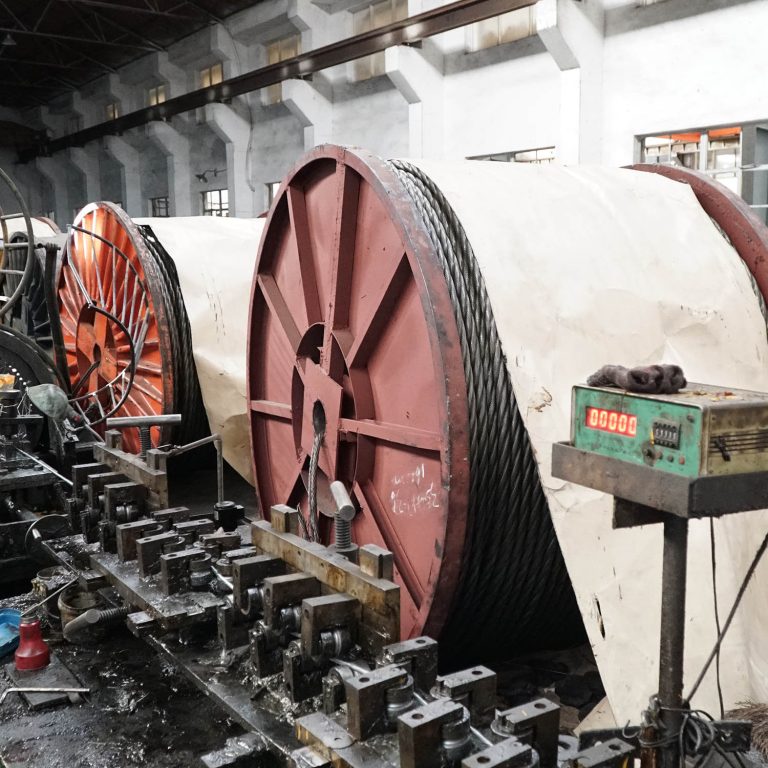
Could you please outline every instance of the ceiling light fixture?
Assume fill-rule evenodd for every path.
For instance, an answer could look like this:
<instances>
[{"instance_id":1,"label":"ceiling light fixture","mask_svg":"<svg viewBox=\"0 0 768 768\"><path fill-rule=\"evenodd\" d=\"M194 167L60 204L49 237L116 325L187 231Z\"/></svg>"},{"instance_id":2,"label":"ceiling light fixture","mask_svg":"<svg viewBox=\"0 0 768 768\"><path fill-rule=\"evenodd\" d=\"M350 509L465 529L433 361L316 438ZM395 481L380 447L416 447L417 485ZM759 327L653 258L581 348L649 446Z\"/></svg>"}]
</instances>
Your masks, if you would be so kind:
<instances>
[{"instance_id":1,"label":"ceiling light fixture","mask_svg":"<svg viewBox=\"0 0 768 768\"><path fill-rule=\"evenodd\" d=\"M15 40L10 33L7 33L0 44L0 46L5 47L16 46L17 44Z\"/></svg>"}]
</instances>

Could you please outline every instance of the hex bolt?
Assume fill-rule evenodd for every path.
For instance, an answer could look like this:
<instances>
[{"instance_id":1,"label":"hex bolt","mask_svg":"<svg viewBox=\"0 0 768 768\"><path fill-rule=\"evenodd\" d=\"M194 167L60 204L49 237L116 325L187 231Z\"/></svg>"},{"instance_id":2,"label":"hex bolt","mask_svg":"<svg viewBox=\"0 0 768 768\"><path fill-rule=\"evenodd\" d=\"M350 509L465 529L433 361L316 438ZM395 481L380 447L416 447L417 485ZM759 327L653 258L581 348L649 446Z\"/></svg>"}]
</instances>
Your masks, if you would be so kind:
<instances>
[{"instance_id":1,"label":"hex bolt","mask_svg":"<svg viewBox=\"0 0 768 768\"><path fill-rule=\"evenodd\" d=\"M351 522L355 515L355 507L343 483L339 481L335 481L330 484L330 488L336 507L334 518L334 549L340 554L356 562L358 547L352 543L352 537Z\"/></svg>"}]
</instances>

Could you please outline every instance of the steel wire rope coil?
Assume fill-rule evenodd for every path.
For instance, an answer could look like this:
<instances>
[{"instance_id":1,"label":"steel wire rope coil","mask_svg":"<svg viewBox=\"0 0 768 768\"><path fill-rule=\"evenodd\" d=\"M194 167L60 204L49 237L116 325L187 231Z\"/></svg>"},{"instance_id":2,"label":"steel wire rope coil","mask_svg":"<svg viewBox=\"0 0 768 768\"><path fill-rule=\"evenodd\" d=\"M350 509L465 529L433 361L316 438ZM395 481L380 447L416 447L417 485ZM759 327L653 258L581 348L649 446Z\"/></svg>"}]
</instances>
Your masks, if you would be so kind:
<instances>
[{"instance_id":1,"label":"steel wire rope coil","mask_svg":"<svg viewBox=\"0 0 768 768\"><path fill-rule=\"evenodd\" d=\"M57 280L59 314L75 406L102 428L108 416L148 416L181 412L184 418L179 428L152 428L152 444L181 443L202 436L207 430L192 354L189 326L174 265L152 234L141 231L121 208L108 202L88 204L78 215L72 228ZM123 447L130 452L140 452L138 430L125 430Z\"/></svg>"},{"instance_id":2,"label":"steel wire rope coil","mask_svg":"<svg viewBox=\"0 0 768 768\"><path fill-rule=\"evenodd\" d=\"M163 295L163 301L169 309L173 320L170 327L175 382L173 412L182 414L184 418L175 435L175 440L180 444L188 443L207 435L209 428L203 403L199 380L194 360L191 330L175 263L149 225L139 225L139 229L154 260L160 278L156 284Z\"/></svg>"},{"instance_id":3,"label":"steel wire rope coil","mask_svg":"<svg viewBox=\"0 0 768 768\"><path fill-rule=\"evenodd\" d=\"M467 543L459 586L442 641L450 653L465 658L474 654L488 659L513 649L517 651L571 643L584 638L581 618L553 526L528 435L519 412L483 278L467 236L453 209L434 183L423 171L404 161L391 161L419 211L444 271L456 315L467 384L470 444L470 481Z\"/></svg>"},{"instance_id":4,"label":"steel wire rope coil","mask_svg":"<svg viewBox=\"0 0 768 768\"><path fill-rule=\"evenodd\" d=\"M490 310L466 237L449 206L403 164L390 164L363 150L327 146L314 149L287 175L275 199L262 237L254 276L249 336L249 393L256 492L266 516L271 505L285 503L307 512L309 470L315 433L312 416L321 405L326 428L316 474L321 542L333 537L328 483L335 478L345 483L358 510L352 524L354 542L382 545L394 554L395 578L401 586L401 630L404 638L426 633L448 641L453 656L497 658L531 647L566 645L583 634L582 624L543 497L534 460L514 400Z\"/></svg>"}]
</instances>

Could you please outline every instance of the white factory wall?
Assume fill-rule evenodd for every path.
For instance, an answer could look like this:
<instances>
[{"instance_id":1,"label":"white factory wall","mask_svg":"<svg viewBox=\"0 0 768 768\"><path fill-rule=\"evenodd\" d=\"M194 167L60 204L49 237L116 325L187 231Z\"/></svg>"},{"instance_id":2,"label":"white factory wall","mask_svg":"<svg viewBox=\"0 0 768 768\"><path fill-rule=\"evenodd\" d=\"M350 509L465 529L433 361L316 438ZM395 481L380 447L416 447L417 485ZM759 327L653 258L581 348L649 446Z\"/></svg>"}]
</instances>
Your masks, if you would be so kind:
<instances>
[{"instance_id":1,"label":"white factory wall","mask_svg":"<svg viewBox=\"0 0 768 768\"><path fill-rule=\"evenodd\" d=\"M468 53L469 29L459 29L425 41L421 47L396 47L385 52L385 74L362 82L350 82L351 64L316 73L311 81L288 81L282 85L283 103L264 106L264 94L256 93L99 141L21 166L6 152L0 154L0 163L16 177L34 213L54 212L60 225L70 224L75 209L96 198L117 200L134 216L149 214L150 198L169 196L171 214L201 214L203 190L228 188L232 215L257 216L268 204L267 184L279 180L305 150L326 141L363 146L385 156L461 158L554 146L558 162L622 165L635 160L638 135L768 120L768 93L754 79L764 66L764 32L768 27L768 0L540 0L535 9L538 33L522 40ZM267 0L219 25L213 25L173 45L168 52L153 54L50 104L15 117L56 137L104 121L107 104L118 103L122 114L145 106L148 88L163 84L168 99L198 87L199 69L222 61L225 78L265 65L270 41L298 33L304 52L353 34L352 12L364 5L357 0ZM408 0L411 15L440 3L435 0ZM0 189L0 205L7 206L6 193Z\"/></svg>"}]
</instances>

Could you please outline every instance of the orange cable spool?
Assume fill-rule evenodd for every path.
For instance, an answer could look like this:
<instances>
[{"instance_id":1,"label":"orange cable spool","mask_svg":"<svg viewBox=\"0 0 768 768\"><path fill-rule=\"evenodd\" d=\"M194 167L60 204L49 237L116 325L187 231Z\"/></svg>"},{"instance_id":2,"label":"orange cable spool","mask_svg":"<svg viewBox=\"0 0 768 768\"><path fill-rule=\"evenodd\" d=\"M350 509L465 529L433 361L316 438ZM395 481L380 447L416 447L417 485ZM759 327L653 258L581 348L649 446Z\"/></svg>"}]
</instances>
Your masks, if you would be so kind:
<instances>
[{"instance_id":1,"label":"orange cable spool","mask_svg":"<svg viewBox=\"0 0 768 768\"><path fill-rule=\"evenodd\" d=\"M73 406L100 432L109 416L148 416L181 412L184 418L177 440L187 441L199 436L206 428L198 382L192 361L189 328L173 263L148 229L138 227L122 209L108 201L88 204L78 215L72 228L57 280L58 304ZM123 447L130 452L140 452L138 432L130 430L124 433ZM168 442L171 436L168 427L152 429L153 445Z\"/></svg>"}]
</instances>

